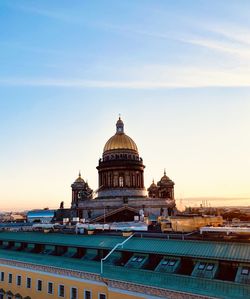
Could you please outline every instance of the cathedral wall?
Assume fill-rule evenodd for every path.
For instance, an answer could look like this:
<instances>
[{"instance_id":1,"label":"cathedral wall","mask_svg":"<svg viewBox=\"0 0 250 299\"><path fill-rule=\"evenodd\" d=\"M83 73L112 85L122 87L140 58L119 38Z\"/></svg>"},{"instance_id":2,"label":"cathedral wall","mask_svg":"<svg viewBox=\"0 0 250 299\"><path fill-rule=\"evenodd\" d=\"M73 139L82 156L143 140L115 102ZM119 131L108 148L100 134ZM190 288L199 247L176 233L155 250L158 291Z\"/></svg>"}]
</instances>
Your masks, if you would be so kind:
<instances>
[{"instance_id":1,"label":"cathedral wall","mask_svg":"<svg viewBox=\"0 0 250 299\"><path fill-rule=\"evenodd\" d=\"M167 200L159 198L128 198L126 204L122 198L116 198L100 199L96 199L80 202L78 207L82 210L82 218L89 219L89 211L91 211L91 217L92 219L102 215L106 214L123 206L127 206L135 209L139 212L142 208L144 210L144 214L160 216L162 208L163 210L164 208L163 215L167 215L167 210L169 207L172 208L176 205L174 200Z\"/></svg>"},{"instance_id":2,"label":"cathedral wall","mask_svg":"<svg viewBox=\"0 0 250 299\"><path fill-rule=\"evenodd\" d=\"M99 198L106 197L142 197L147 196L147 191L144 189L133 189L121 188L115 189L109 188L111 189L108 189L101 191L98 192L98 196Z\"/></svg>"}]
</instances>

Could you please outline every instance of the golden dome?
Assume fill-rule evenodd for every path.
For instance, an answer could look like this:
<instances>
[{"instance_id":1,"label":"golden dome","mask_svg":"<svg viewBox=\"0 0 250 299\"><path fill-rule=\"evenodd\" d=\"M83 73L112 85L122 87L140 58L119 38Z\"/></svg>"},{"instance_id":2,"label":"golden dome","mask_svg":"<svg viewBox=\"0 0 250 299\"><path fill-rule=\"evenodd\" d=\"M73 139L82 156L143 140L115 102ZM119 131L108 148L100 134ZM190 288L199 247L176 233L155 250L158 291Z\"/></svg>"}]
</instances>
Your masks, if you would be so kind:
<instances>
[{"instance_id":1,"label":"golden dome","mask_svg":"<svg viewBox=\"0 0 250 299\"><path fill-rule=\"evenodd\" d=\"M150 186L150 188L157 188L157 186L154 181L155 180L153 180Z\"/></svg>"},{"instance_id":2,"label":"golden dome","mask_svg":"<svg viewBox=\"0 0 250 299\"><path fill-rule=\"evenodd\" d=\"M123 122L120 117L119 118L116 124L116 134L109 139L106 143L104 147L104 152L114 150L125 149L132 150L138 152L137 146L136 145L134 141L128 136L124 133L124 126Z\"/></svg>"},{"instance_id":3,"label":"golden dome","mask_svg":"<svg viewBox=\"0 0 250 299\"><path fill-rule=\"evenodd\" d=\"M174 185L174 182L166 175L166 171L164 168L164 174L163 176L157 184L158 186L165 185Z\"/></svg>"},{"instance_id":4,"label":"golden dome","mask_svg":"<svg viewBox=\"0 0 250 299\"><path fill-rule=\"evenodd\" d=\"M150 191L156 189L157 189L157 185L155 184L154 180L153 180L150 186L147 190Z\"/></svg>"},{"instance_id":5,"label":"golden dome","mask_svg":"<svg viewBox=\"0 0 250 299\"><path fill-rule=\"evenodd\" d=\"M78 177L75 181L75 183L85 183L85 181L83 180L81 176L81 172L79 172L79 176Z\"/></svg>"},{"instance_id":6,"label":"golden dome","mask_svg":"<svg viewBox=\"0 0 250 299\"><path fill-rule=\"evenodd\" d=\"M132 150L138 152L138 151L137 147L135 143L130 137L123 133L117 133L109 139L106 143L104 147L104 152L112 150L123 149L127 149Z\"/></svg>"}]
</instances>

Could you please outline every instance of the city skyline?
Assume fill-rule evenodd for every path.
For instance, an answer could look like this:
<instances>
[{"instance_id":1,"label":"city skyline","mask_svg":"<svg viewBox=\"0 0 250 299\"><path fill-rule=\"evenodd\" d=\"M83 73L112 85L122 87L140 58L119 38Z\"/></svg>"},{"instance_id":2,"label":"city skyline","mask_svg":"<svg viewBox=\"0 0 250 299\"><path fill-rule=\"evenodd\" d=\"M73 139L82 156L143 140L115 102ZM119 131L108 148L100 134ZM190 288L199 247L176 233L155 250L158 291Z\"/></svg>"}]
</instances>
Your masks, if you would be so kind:
<instances>
[{"instance_id":1,"label":"city skyline","mask_svg":"<svg viewBox=\"0 0 250 299\"><path fill-rule=\"evenodd\" d=\"M250 67L249 20L250 4L246 1L222 1L214 3L203 1L154 2L140 1L107 1L75 2L74 6L65 1L22 2L14 1L1 1L0 6L0 26L6 29L1 33L0 74L0 130L1 134L0 185L1 210L17 210L48 207L57 208L62 200L68 208L71 200L71 184L77 177L79 170L92 189L96 190L98 185L97 165L106 141L115 133L115 124L120 113L125 125L125 133L135 141L145 165L145 188L149 187L153 179L159 181L166 167L166 173L175 183L175 196L177 200L184 199L184 204L197 204L206 198L213 205L248 205L250 198L249 180L250 120Z\"/></svg>"},{"instance_id":2,"label":"city skyline","mask_svg":"<svg viewBox=\"0 0 250 299\"><path fill-rule=\"evenodd\" d=\"M80 100L73 103L79 108L75 109L71 102L51 102L31 102L23 109L15 104L16 110L13 115L13 104L8 103L12 116L17 115L19 126L11 121L8 125L9 136L16 136L6 143L4 148L8 151L2 156L1 185L2 198L8 198L5 209L21 208L58 207L61 200L69 207L71 199L71 190L70 186L77 177L80 170L84 179L88 181L91 188L97 190L98 176L96 168L105 143L115 132L115 123L118 117L113 110L118 110L121 105L115 101L111 104L112 112L98 114L98 118L91 118L96 108ZM239 163L240 158L230 162L239 145L230 146L231 141L230 136L232 128L225 129L231 121L224 119L224 132L228 133L227 137L220 136L221 129L215 128L220 122L219 114L223 111L217 112L217 121L214 112L211 121L208 115L205 122L200 120L205 116L196 114L196 121L191 121L191 116L183 122L183 115L187 110L175 114L179 104L162 100L161 106L165 108L152 123L147 122L151 113L157 113L157 108L150 108L154 101L143 101L142 105L148 108L143 111L145 115L137 116L140 112L140 103L136 103L134 111L129 112L132 102L126 109L126 114L121 115L125 125L125 131L136 143L146 166L145 173L145 188L149 187L152 180L158 181L162 175L165 167L168 176L175 182L175 196L177 200L181 198L189 198L185 205L194 203L199 204L192 197L206 197L210 204L217 205L213 197L227 197L232 206L233 198L248 197L248 187L246 179L246 195L234 185L244 186L244 178L247 178L247 165ZM165 118L165 112L166 106L172 109L174 117ZM81 110L88 105L89 115L81 119ZM204 102L195 108L207 113L206 106ZM236 113L235 104L229 109L227 105L220 108ZM235 173L240 173L242 167L242 176L235 177ZM227 146L231 148L229 152L223 152ZM243 199L238 204L246 205ZM220 130L214 137L214 130ZM233 129L239 133L240 127ZM217 202L221 205L221 199L217 198ZM201 198L200 203L206 199ZM184 106L190 106L188 102ZM57 111L58 115L53 114Z\"/></svg>"}]
</instances>

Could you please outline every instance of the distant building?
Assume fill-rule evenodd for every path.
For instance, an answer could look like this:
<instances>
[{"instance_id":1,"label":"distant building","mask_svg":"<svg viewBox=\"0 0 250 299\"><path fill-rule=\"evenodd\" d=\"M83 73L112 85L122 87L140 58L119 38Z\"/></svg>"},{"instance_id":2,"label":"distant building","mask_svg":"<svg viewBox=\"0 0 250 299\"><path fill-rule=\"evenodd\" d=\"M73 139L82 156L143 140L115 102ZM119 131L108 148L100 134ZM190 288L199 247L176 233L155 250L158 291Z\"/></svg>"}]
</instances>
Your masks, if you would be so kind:
<instances>
[{"instance_id":1,"label":"distant building","mask_svg":"<svg viewBox=\"0 0 250 299\"><path fill-rule=\"evenodd\" d=\"M2 213L0 216L0 222L22 222L26 220L26 216L22 214L16 213Z\"/></svg>"},{"instance_id":2,"label":"distant building","mask_svg":"<svg viewBox=\"0 0 250 299\"><path fill-rule=\"evenodd\" d=\"M49 223L54 219L55 215L55 210L49 210L46 209L42 210L33 210L28 212L27 215L27 220L28 222L45 223Z\"/></svg>"},{"instance_id":3,"label":"distant building","mask_svg":"<svg viewBox=\"0 0 250 299\"><path fill-rule=\"evenodd\" d=\"M80 175L71 186L72 190L72 200L71 207L75 212L75 216L86 220L103 222L108 221L112 222L116 221L133 221L135 216L150 215L158 216L161 215L172 215L175 208L174 189L174 182L169 179L164 170L164 175L156 185L152 184L148 189L148 194L144 185L144 167L143 160L140 156L136 143L124 132L124 124L119 116L116 126L116 132L106 143L104 147L102 156L97 167L99 180L98 190L94 193L98 195L93 199L93 191Z\"/></svg>"},{"instance_id":4,"label":"distant building","mask_svg":"<svg viewBox=\"0 0 250 299\"><path fill-rule=\"evenodd\" d=\"M180 215L169 217L167 222L161 221L161 227L162 231L186 232L191 232L199 229L204 226L211 226L215 227L222 226L223 224L223 219L221 216L199 215L194 215L190 214L192 215Z\"/></svg>"}]
</instances>

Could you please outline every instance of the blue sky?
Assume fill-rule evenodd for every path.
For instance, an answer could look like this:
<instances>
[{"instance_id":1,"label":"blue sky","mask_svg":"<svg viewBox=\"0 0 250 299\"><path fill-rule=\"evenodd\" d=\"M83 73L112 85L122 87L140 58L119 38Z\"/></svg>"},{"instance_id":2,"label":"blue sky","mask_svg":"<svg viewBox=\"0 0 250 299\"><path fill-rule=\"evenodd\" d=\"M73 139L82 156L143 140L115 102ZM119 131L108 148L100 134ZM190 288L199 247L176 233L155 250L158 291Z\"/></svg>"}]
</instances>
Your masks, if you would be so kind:
<instances>
[{"instance_id":1,"label":"blue sky","mask_svg":"<svg viewBox=\"0 0 250 299\"><path fill-rule=\"evenodd\" d=\"M146 165L145 176L146 188L152 179L159 180L165 167L168 175L176 182L176 198L188 198L186 204L192 203L192 199L202 197L243 198L233 203L246 203L246 198L250 198L249 182L250 117L250 5L249 1L76 1L3 1L0 5L0 45L0 130L1 134L0 179L0 189L1 209L15 209L45 207L57 207L62 199L68 207L70 203L70 186L80 169L93 189L97 189L97 164L106 140L114 133L117 116L121 112L127 134L135 140Z\"/></svg>"}]
</instances>

